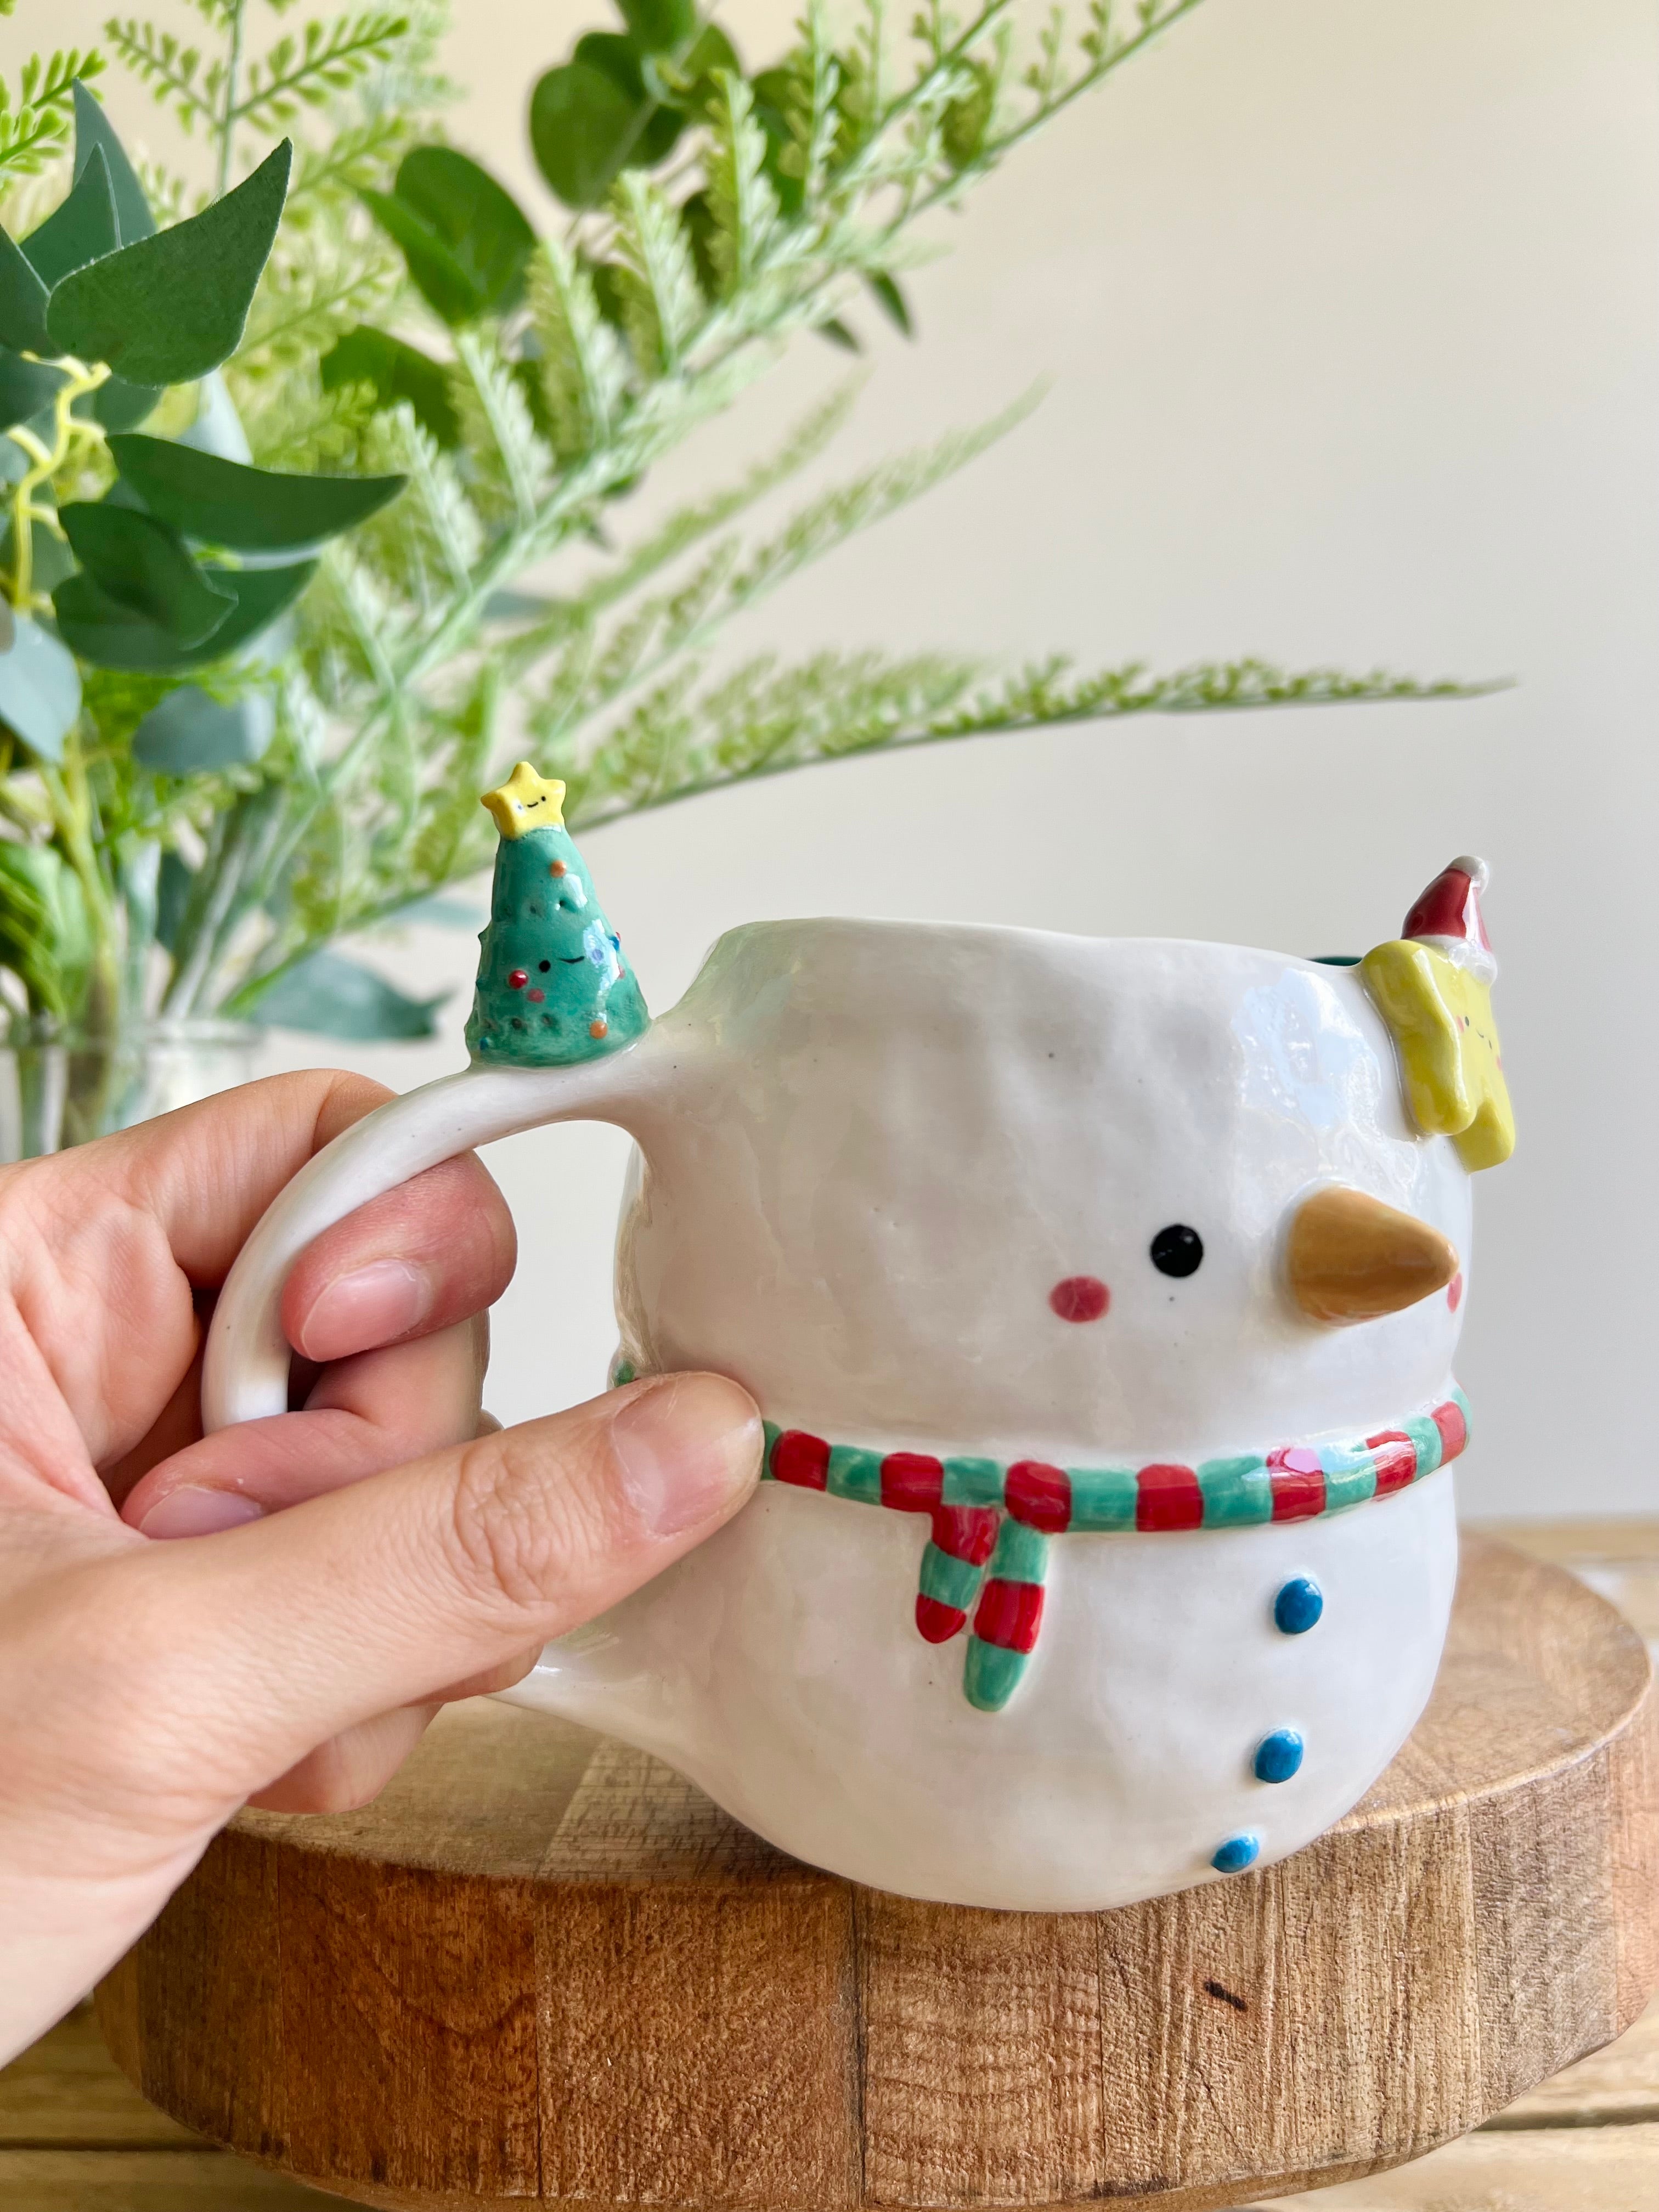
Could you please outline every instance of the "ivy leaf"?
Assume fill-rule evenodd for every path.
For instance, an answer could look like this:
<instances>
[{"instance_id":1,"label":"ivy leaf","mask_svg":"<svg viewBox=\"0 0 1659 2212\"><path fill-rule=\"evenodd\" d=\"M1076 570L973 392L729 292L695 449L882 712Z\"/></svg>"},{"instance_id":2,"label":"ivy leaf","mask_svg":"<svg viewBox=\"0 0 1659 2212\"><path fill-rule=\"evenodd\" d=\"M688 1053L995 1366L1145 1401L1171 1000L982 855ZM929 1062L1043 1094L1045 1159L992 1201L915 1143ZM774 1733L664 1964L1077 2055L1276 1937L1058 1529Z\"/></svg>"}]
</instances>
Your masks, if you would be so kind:
<instances>
[{"instance_id":1,"label":"ivy leaf","mask_svg":"<svg viewBox=\"0 0 1659 2212\"><path fill-rule=\"evenodd\" d=\"M690 43L697 33L697 18L694 0L617 0L633 42L644 54L677 54Z\"/></svg>"},{"instance_id":2,"label":"ivy leaf","mask_svg":"<svg viewBox=\"0 0 1659 2212\"><path fill-rule=\"evenodd\" d=\"M428 147L415 149L402 162L392 194L364 189L360 198L403 251L411 280L440 318L453 328L511 307L522 295L527 259L535 242L533 231L511 197L477 164L450 149Z\"/></svg>"},{"instance_id":3,"label":"ivy leaf","mask_svg":"<svg viewBox=\"0 0 1659 2212\"><path fill-rule=\"evenodd\" d=\"M54 366L22 360L17 354L0 349L0 432L27 422L51 404L68 379L66 372Z\"/></svg>"},{"instance_id":4,"label":"ivy leaf","mask_svg":"<svg viewBox=\"0 0 1659 2212\"><path fill-rule=\"evenodd\" d=\"M0 228L0 342L13 349L49 355L52 350L45 319L49 290L21 247Z\"/></svg>"},{"instance_id":5,"label":"ivy leaf","mask_svg":"<svg viewBox=\"0 0 1659 2212\"><path fill-rule=\"evenodd\" d=\"M231 596L236 603L208 638L191 647L182 647L177 636L121 604L84 573L68 579L53 594L60 636L80 657L105 666L131 671L185 672L222 659L268 628L299 595L315 572L315 562L279 567L236 571L210 565L201 571L216 590Z\"/></svg>"},{"instance_id":6,"label":"ivy leaf","mask_svg":"<svg viewBox=\"0 0 1659 2212\"><path fill-rule=\"evenodd\" d=\"M240 343L253 294L270 250L285 198L292 156L292 143L286 140L242 184L194 217L80 268L55 286L48 310L48 328L56 344L85 360L106 362L132 383L160 385L194 382L228 357ZM106 173L100 149L95 149L85 173Z\"/></svg>"},{"instance_id":7,"label":"ivy leaf","mask_svg":"<svg viewBox=\"0 0 1659 2212\"><path fill-rule=\"evenodd\" d=\"M248 466L169 441L130 434L112 436L108 447L122 481L141 497L150 514L179 532L245 552L286 552L310 545L353 527L388 503L404 487L403 477L348 478L277 473Z\"/></svg>"},{"instance_id":8,"label":"ivy leaf","mask_svg":"<svg viewBox=\"0 0 1659 2212\"><path fill-rule=\"evenodd\" d=\"M268 692L257 691L229 702L216 700L198 686L186 684L173 690L139 722L132 740L133 757L146 769L177 776L257 762L267 750L275 729L275 703Z\"/></svg>"},{"instance_id":9,"label":"ivy leaf","mask_svg":"<svg viewBox=\"0 0 1659 2212\"><path fill-rule=\"evenodd\" d=\"M322 388L329 392L353 384L365 384L374 390L379 409L386 410L407 402L417 419L441 448L453 451L461 441L460 422L449 392L448 374L441 364L398 338L365 325L345 332L321 359L319 368Z\"/></svg>"},{"instance_id":10,"label":"ivy leaf","mask_svg":"<svg viewBox=\"0 0 1659 2212\"><path fill-rule=\"evenodd\" d=\"M423 1000L410 997L375 972L330 950L314 952L277 979L253 1001L247 1017L263 1026L281 1026L350 1041L368 1041L421 1038L434 1035L434 1016L447 994Z\"/></svg>"},{"instance_id":11,"label":"ivy leaf","mask_svg":"<svg viewBox=\"0 0 1659 2212\"><path fill-rule=\"evenodd\" d=\"M79 173L70 192L57 210L23 241L23 252L49 291L74 271L116 251L121 242L109 168L100 149L94 149ZM55 343L49 350L76 349Z\"/></svg>"},{"instance_id":12,"label":"ivy leaf","mask_svg":"<svg viewBox=\"0 0 1659 2212\"><path fill-rule=\"evenodd\" d=\"M16 613L13 617L11 640L0 656L0 719L38 757L57 765L62 761L64 739L79 716L82 697L81 680L71 653L28 614Z\"/></svg>"},{"instance_id":13,"label":"ivy leaf","mask_svg":"<svg viewBox=\"0 0 1659 2212\"><path fill-rule=\"evenodd\" d=\"M77 182L96 149L100 150L106 161L121 243L130 244L155 234L155 222L139 180L105 111L79 77L72 84L76 134L74 173Z\"/></svg>"},{"instance_id":14,"label":"ivy leaf","mask_svg":"<svg viewBox=\"0 0 1659 2212\"><path fill-rule=\"evenodd\" d=\"M626 165L636 146L645 122L638 106L611 75L586 62L573 62L546 72L534 88L529 118L532 152L548 185L566 206L578 210L596 205Z\"/></svg>"},{"instance_id":15,"label":"ivy leaf","mask_svg":"<svg viewBox=\"0 0 1659 2212\"><path fill-rule=\"evenodd\" d=\"M211 635L230 612L235 600L210 583L177 534L150 515L110 501L82 502L64 506L58 517L75 553L94 585L112 599L166 631L175 647L195 646Z\"/></svg>"}]
</instances>

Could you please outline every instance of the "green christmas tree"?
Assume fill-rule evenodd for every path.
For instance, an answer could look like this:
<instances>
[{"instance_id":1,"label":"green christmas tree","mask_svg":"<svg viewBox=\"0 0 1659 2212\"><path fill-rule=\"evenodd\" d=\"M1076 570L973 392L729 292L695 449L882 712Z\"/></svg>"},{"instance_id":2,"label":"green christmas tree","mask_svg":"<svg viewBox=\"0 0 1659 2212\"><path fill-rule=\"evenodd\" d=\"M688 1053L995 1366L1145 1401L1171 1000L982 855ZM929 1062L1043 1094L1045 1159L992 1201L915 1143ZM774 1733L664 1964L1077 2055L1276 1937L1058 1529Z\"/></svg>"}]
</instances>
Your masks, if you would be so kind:
<instances>
[{"instance_id":1,"label":"green christmas tree","mask_svg":"<svg viewBox=\"0 0 1659 2212\"><path fill-rule=\"evenodd\" d=\"M543 779L529 763L520 762L506 784L482 797L501 832L493 880L490 921L480 936L480 963L466 1041L475 1063L544 1067L580 1062L622 1049L644 1034L650 1019L638 982L621 956L618 939L598 901L592 878L562 822L563 782Z\"/></svg>"}]
</instances>

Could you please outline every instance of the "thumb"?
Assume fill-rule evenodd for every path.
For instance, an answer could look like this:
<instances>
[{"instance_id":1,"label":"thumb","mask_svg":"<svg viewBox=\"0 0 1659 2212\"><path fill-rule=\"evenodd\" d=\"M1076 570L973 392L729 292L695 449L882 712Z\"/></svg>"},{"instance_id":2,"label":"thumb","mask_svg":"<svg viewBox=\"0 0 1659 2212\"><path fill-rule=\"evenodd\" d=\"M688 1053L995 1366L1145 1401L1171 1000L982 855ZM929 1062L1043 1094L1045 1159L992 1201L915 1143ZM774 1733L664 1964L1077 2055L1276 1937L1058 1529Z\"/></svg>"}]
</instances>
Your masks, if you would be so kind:
<instances>
[{"instance_id":1,"label":"thumb","mask_svg":"<svg viewBox=\"0 0 1659 2212\"><path fill-rule=\"evenodd\" d=\"M320 1741L389 1709L431 1696L591 1619L650 1578L721 1525L750 1494L759 1474L763 1431L755 1404L737 1384L714 1375L678 1375L635 1386L565 1413L475 1440L239 1528L187 1542L154 1542L121 1563L144 1587L149 1650L140 1672L153 1703L182 1723L235 1802L282 1773Z\"/></svg>"}]
</instances>

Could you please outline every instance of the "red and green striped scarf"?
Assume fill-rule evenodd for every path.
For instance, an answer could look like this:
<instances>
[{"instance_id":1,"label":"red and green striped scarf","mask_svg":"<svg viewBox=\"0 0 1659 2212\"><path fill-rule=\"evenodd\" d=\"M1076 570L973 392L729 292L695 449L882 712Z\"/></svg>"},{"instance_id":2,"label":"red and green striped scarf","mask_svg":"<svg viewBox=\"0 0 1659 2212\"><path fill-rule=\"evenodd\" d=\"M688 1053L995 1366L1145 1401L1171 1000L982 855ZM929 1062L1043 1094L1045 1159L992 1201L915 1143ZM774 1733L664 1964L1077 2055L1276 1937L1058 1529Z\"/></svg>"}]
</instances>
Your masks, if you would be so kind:
<instances>
[{"instance_id":1,"label":"red and green striped scarf","mask_svg":"<svg viewBox=\"0 0 1659 2212\"><path fill-rule=\"evenodd\" d=\"M897 1511L929 1514L933 1530L923 1554L915 1620L924 1639L942 1644L969 1626L963 1685L969 1701L981 1711L1000 1711L1019 1684L1040 1632L1049 1539L1076 1532L1160 1532L1249 1526L1322 1517L1405 1488L1458 1457L1468 1441L1468 1402L1455 1384L1449 1397L1392 1428L1347 1443L1284 1447L1205 1461L1195 1466L1158 1462L1135 1468L1065 1468L1030 1458L1012 1462L833 1444L813 1433L767 1423L763 1480ZM612 1380L632 1379L632 1370L619 1367Z\"/></svg>"}]
</instances>

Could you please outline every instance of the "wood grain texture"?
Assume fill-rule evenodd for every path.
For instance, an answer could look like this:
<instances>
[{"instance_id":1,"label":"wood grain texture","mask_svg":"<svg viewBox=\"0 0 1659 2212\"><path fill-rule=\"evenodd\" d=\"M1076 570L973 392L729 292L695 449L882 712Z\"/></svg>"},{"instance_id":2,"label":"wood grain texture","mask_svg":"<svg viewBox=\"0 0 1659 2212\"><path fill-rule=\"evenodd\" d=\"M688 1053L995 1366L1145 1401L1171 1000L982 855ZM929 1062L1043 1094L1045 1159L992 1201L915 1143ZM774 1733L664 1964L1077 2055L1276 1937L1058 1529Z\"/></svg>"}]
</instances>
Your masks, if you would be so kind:
<instances>
[{"instance_id":1,"label":"wood grain texture","mask_svg":"<svg viewBox=\"0 0 1659 2212\"><path fill-rule=\"evenodd\" d=\"M1441 1681L1417 1735L1360 1808L1313 1847L1278 1867L1113 1914L1045 1917L944 1909L856 1888L771 1850L654 1759L541 1718L490 1705L453 1709L375 1807L341 1820L243 1815L100 1995L113 2049L151 2100L213 2140L362 2202L392 2207L680 2206L763 2212L1079 2205L1100 2197L1190 2210L1373 2173L1462 2134L1634 2020L1659 1975L1659 1778L1650 1670L1641 1639L1591 1592L1553 1565L1471 1539Z\"/></svg>"}]
</instances>

